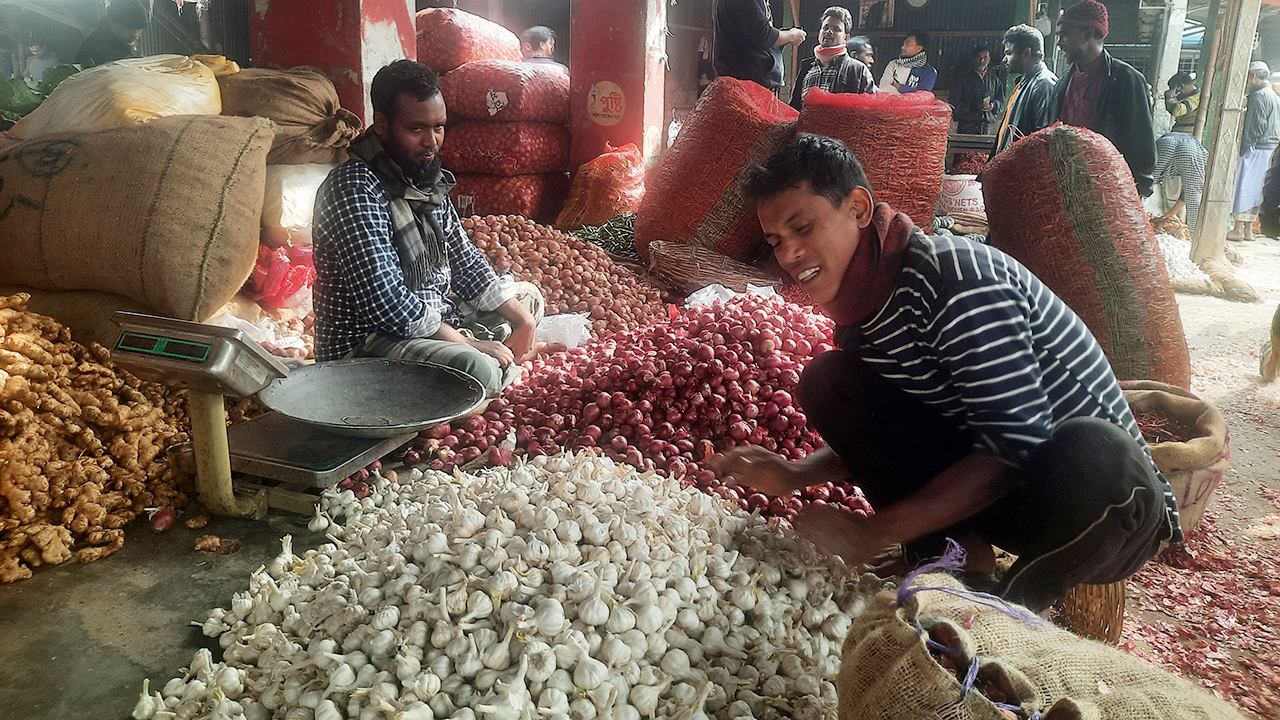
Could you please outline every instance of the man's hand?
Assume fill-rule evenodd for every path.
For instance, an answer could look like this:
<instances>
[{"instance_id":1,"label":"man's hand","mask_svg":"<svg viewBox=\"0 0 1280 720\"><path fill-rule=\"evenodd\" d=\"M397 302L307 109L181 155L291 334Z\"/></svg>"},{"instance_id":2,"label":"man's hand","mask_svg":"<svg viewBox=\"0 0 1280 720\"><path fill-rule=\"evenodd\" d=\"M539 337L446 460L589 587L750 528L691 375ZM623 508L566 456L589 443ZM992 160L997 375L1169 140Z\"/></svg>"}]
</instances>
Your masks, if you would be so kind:
<instances>
[{"instance_id":1,"label":"man's hand","mask_svg":"<svg viewBox=\"0 0 1280 720\"><path fill-rule=\"evenodd\" d=\"M712 468L724 475L731 475L738 484L749 487L772 496L785 496L805 487L804 479L791 462L779 455L758 446L746 446L735 448L723 456L713 461Z\"/></svg>"},{"instance_id":2,"label":"man's hand","mask_svg":"<svg viewBox=\"0 0 1280 720\"><path fill-rule=\"evenodd\" d=\"M510 349L517 363L525 361L534 354L536 327L531 321L523 323L513 323L512 335L504 342Z\"/></svg>"},{"instance_id":3,"label":"man's hand","mask_svg":"<svg viewBox=\"0 0 1280 720\"><path fill-rule=\"evenodd\" d=\"M799 45L804 42L807 36L806 32L799 28L793 28L780 31L778 40L775 44L775 47L783 47L789 45Z\"/></svg>"},{"instance_id":4,"label":"man's hand","mask_svg":"<svg viewBox=\"0 0 1280 720\"><path fill-rule=\"evenodd\" d=\"M811 506L799 515L794 524L797 531L812 542L824 553L841 557L849 567L859 569L882 555L900 541L886 533L874 518L866 518L829 506Z\"/></svg>"},{"instance_id":5,"label":"man's hand","mask_svg":"<svg viewBox=\"0 0 1280 720\"><path fill-rule=\"evenodd\" d=\"M982 105L981 109L985 112L990 112L994 108L993 104L991 100L985 100Z\"/></svg>"},{"instance_id":6,"label":"man's hand","mask_svg":"<svg viewBox=\"0 0 1280 720\"><path fill-rule=\"evenodd\" d=\"M498 360L500 367L505 368L513 364L515 360L512 350L506 345L500 342L474 339L470 339L466 341L468 345Z\"/></svg>"}]
</instances>

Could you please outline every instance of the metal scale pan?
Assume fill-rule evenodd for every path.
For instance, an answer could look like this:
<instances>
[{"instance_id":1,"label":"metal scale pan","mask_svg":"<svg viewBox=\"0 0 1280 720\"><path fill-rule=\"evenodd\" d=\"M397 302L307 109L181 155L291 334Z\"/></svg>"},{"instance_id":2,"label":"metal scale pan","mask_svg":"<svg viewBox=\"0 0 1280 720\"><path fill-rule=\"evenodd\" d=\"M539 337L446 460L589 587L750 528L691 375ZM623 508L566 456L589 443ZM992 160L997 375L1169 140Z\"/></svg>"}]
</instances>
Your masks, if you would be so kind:
<instances>
[{"instance_id":1,"label":"metal scale pan","mask_svg":"<svg viewBox=\"0 0 1280 720\"><path fill-rule=\"evenodd\" d=\"M478 380L462 372L442 365L376 358L360 358L320 363L291 371L288 377L276 379L257 395L266 407L280 414L337 435L362 438L388 438L413 433L470 413L484 402L485 390Z\"/></svg>"}]
</instances>

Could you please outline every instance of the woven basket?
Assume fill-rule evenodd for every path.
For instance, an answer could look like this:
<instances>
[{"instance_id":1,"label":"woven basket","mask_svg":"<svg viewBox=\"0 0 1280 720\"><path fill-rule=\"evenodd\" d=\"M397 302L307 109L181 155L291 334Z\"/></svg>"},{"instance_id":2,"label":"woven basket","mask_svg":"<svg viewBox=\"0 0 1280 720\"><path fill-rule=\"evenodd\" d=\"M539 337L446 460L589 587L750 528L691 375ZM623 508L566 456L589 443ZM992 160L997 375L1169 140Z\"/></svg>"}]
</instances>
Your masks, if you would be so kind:
<instances>
[{"instance_id":1,"label":"woven basket","mask_svg":"<svg viewBox=\"0 0 1280 720\"><path fill-rule=\"evenodd\" d=\"M767 286L780 290L783 284L780 279L770 276L757 268L704 248L665 241L653 241L648 246L650 271L669 283L676 290L686 294L716 282L736 292L746 292L746 285Z\"/></svg>"},{"instance_id":2,"label":"woven basket","mask_svg":"<svg viewBox=\"0 0 1280 720\"><path fill-rule=\"evenodd\" d=\"M1126 581L1122 580L1113 583L1101 585L1080 584L1071 589L1053 608L1056 623L1082 637L1113 645L1118 643L1122 635L1126 597Z\"/></svg>"}]
</instances>

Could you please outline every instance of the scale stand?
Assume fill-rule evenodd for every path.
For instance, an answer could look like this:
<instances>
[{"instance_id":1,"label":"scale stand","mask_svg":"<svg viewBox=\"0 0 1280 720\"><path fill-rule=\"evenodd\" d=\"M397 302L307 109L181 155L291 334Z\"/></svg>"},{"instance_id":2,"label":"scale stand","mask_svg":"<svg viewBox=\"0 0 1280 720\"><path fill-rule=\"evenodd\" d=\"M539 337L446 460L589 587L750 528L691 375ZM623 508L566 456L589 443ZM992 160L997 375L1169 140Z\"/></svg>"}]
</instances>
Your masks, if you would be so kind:
<instances>
[{"instance_id":1,"label":"scale stand","mask_svg":"<svg viewBox=\"0 0 1280 720\"><path fill-rule=\"evenodd\" d=\"M313 512L314 496L301 494L301 488L329 486L412 439L417 432L390 438L359 438L336 436L311 425L272 412L227 430L224 395L240 398L256 395L274 380L288 376L289 369L238 329L119 311L112 317L122 331L111 356L116 363L140 378L187 390L198 491L202 502L215 515L261 518L269 506L307 514ZM282 482L284 487L272 487L247 481L232 481L232 470Z\"/></svg>"}]
</instances>

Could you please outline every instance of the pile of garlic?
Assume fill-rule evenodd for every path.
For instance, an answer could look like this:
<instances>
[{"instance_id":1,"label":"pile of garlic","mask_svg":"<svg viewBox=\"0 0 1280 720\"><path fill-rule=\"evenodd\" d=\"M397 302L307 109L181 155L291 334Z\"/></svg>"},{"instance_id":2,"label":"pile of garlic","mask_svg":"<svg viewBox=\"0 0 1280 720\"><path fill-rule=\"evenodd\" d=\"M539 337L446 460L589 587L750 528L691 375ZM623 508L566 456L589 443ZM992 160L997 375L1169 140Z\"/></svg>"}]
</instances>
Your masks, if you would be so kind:
<instances>
[{"instance_id":1,"label":"pile of garlic","mask_svg":"<svg viewBox=\"0 0 1280 720\"><path fill-rule=\"evenodd\" d=\"M581 454L539 458L534 463L471 474L414 471L398 485L375 476L372 495L358 500L350 491L326 493L312 526L329 529L331 542L296 557L286 536L282 555L250 578L250 589L233 597L230 610L216 608L202 625L205 635L219 637L225 662L215 664L207 650L198 652L189 669L155 693L145 685L133 718L335 720L340 718L418 720L696 720L749 718L834 719L839 652L851 619L884 584L815 555L810 545L695 489L608 459Z\"/></svg>"}]
</instances>

